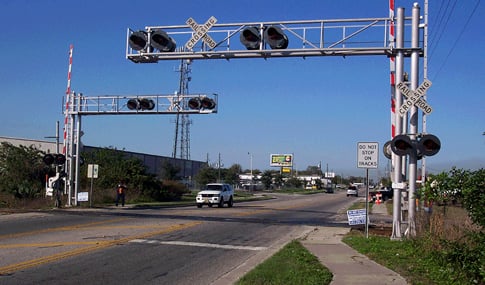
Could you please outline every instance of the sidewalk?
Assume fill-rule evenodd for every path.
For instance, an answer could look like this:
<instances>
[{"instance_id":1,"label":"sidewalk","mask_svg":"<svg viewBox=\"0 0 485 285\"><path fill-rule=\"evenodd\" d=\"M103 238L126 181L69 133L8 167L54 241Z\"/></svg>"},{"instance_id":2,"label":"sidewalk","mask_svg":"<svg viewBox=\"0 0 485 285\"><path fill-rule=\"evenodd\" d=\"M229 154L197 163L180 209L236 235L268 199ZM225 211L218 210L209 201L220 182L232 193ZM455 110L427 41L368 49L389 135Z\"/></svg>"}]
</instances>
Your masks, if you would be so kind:
<instances>
[{"instance_id":1,"label":"sidewalk","mask_svg":"<svg viewBox=\"0 0 485 285\"><path fill-rule=\"evenodd\" d=\"M346 227L318 227L309 232L306 236L302 238L301 243L314 255L320 260L322 264L330 270L333 274L333 279L331 285L361 284L363 285L388 284L395 284L404 285L408 284L405 279L395 272L371 260L364 255L359 253L341 241L342 237L349 232L350 228ZM385 206L381 205L374 205L371 220L379 221L384 220L388 217Z\"/></svg>"}]
</instances>

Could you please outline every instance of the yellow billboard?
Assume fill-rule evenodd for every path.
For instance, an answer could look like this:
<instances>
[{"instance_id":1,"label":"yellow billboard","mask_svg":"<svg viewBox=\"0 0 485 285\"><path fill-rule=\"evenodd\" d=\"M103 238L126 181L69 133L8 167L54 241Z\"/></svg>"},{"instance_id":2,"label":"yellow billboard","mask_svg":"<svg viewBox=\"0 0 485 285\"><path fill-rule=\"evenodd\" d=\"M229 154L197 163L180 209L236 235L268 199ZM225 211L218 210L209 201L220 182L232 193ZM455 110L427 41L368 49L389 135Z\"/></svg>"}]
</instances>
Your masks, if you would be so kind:
<instances>
[{"instance_id":1,"label":"yellow billboard","mask_svg":"<svg viewBox=\"0 0 485 285\"><path fill-rule=\"evenodd\" d=\"M275 167L293 166L293 155L291 154L271 154L270 161L270 166Z\"/></svg>"}]
</instances>

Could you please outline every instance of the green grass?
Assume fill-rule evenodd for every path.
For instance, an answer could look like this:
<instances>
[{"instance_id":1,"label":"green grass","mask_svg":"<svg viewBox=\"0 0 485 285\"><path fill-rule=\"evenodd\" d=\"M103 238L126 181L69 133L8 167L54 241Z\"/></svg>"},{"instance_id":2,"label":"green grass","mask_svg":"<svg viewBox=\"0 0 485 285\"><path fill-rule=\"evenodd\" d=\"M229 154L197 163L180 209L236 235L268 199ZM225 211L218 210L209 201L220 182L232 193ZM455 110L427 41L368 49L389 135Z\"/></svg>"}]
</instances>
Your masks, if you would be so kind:
<instances>
[{"instance_id":1,"label":"green grass","mask_svg":"<svg viewBox=\"0 0 485 285\"><path fill-rule=\"evenodd\" d=\"M353 232L343 238L343 242L380 264L398 273L405 278L410 284L417 285L428 285L437 284L441 285L464 284L472 284L463 274L459 268L453 268L449 266L444 266L439 254L426 250L425 241L421 239L411 240L393 241L388 237L370 236L367 240L362 233Z\"/></svg>"},{"instance_id":2,"label":"green grass","mask_svg":"<svg viewBox=\"0 0 485 285\"><path fill-rule=\"evenodd\" d=\"M301 285L322 284L329 284L333 277L332 273L321 264L317 258L313 255L298 241L294 240L288 244L282 249L270 258L259 265L239 280L236 284L241 285L258 285L262 284L269 285L275 284L280 285L292 285L297 284Z\"/></svg>"}]
</instances>

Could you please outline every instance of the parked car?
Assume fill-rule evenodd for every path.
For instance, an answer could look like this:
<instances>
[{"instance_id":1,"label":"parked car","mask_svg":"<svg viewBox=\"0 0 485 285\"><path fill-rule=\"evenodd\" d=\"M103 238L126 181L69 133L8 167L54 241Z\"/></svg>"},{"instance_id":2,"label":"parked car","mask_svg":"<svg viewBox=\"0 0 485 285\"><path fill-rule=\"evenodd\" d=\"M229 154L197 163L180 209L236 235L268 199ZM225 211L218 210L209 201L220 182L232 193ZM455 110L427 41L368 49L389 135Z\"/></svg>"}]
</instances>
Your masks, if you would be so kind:
<instances>
[{"instance_id":1,"label":"parked car","mask_svg":"<svg viewBox=\"0 0 485 285\"><path fill-rule=\"evenodd\" d=\"M347 197L352 196L358 197L358 187L352 185L347 188Z\"/></svg>"},{"instance_id":2,"label":"parked car","mask_svg":"<svg viewBox=\"0 0 485 285\"><path fill-rule=\"evenodd\" d=\"M196 197L196 204L198 208L201 208L204 204L210 207L214 205L218 205L218 207L223 207L225 203L229 207L233 207L234 195L234 191L232 187L228 184L220 183L211 183L206 185L204 190L199 192Z\"/></svg>"}]
</instances>

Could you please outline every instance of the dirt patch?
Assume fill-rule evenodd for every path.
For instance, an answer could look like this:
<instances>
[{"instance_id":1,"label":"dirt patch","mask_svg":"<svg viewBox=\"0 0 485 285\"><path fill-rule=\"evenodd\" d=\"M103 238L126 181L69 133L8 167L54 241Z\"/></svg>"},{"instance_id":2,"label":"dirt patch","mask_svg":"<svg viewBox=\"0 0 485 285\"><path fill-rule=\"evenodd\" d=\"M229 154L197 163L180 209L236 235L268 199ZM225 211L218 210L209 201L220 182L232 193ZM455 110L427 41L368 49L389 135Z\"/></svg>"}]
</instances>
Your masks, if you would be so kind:
<instances>
[{"instance_id":1,"label":"dirt patch","mask_svg":"<svg viewBox=\"0 0 485 285\"><path fill-rule=\"evenodd\" d=\"M369 235L384 236L390 237L392 234L392 225L382 224L384 225L369 225L369 230L368 228ZM364 225L360 225L358 226L353 226L351 227L351 231L355 231L363 233L365 233L365 227Z\"/></svg>"}]
</instances>

